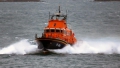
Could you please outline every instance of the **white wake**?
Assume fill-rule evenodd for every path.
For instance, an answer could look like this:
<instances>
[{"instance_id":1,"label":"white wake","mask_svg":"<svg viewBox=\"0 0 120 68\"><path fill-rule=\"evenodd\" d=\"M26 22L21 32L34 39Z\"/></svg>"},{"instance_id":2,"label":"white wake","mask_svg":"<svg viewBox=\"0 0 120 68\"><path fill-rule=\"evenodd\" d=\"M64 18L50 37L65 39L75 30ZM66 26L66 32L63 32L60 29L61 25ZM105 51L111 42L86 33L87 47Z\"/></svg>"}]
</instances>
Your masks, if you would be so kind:
<instances>
[{"instance_id":1,"label":"white wake","mask_svg":"<svg viewBox=\"0 0 120 68\"><path fill-rule=\"evenodd\" d=\"M85 41L78 41L75 45L71 46L72 45L69 45L62 49L56 50L51 50L54 52L59 53L74 54L120 54L120 43L118 42L108 42L106 41L102 42L98 41L100 42L96 41L98 42L94 41L89 42Z\"/></svg>"},{"instance_id":2,"label":"white wake","mask_svg":"<svg viewBox=\"0 0 120 68\"><path fill-rule=\"evenodd\" d=\"M23 54L21 55L25 54L34 53L38 51L37 46L33 44L31 44L31 42L27 39L25 39L20 41L16 43L15 43L3 48L0 50L0 54Z\"/></svg>"},{"instance_id":3,"label":"white wake","mask_svg":"<svg viewBox=\"0 0 120 68\"><path fill-rule=\"evenodd\" d=\"M116 54L120 54L120 43L118 42L103 41L96 41L98 42L94 41L78 41L75 45L71 46L72 45L68 45L62 49L54 50L49 50L56 53L71 54L100 54L98 53L107 54L114 54L114 53ZM39 49L38 49L36 44L32 44L36 42L32 41L32 42L26 39L25 39L20 41L10 45L1 49L0 50L0 54L22 54L22 55L26 54L35 53L39 51Z\"/></svg>"}]
</instances>

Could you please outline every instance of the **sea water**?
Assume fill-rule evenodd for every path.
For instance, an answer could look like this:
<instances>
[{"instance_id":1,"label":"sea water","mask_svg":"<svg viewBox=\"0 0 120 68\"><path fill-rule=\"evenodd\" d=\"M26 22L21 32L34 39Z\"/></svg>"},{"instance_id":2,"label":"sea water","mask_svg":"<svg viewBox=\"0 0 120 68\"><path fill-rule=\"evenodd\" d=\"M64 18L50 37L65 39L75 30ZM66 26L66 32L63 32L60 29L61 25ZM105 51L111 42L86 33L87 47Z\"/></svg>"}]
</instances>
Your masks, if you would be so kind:
<instances>
[{"instance_id":1,"label":"sea water","mask_svg":"<svg viewBox=\"0 0 120 68\"><path fill-rule=\"evenodd\" d=\"M41 2L1 2L0 5L0 60L0 68L119 68L120 66L119 62L120 54L120 25L119 20L120 22L120 10L118 7L120 6L119 2L115 1L107 2L96 2L88 0L45 0ZM31 55L31 53L35 53L39 51L36 42L34 41L34 37L36 33L40 36L42 35L43 29L47 24L48 20L49 10L52 13L56 12L57 9L60 4L61 8L61 9L63 13L65 13L67 9L68 13L68 17L67 21L68 27L72 29L78 41L75 45L71 46L69 45L63 48L64 49L54 50L50 50L56 54L47 55L43 56L44 55Z\"/></svg>"}]
</instances>

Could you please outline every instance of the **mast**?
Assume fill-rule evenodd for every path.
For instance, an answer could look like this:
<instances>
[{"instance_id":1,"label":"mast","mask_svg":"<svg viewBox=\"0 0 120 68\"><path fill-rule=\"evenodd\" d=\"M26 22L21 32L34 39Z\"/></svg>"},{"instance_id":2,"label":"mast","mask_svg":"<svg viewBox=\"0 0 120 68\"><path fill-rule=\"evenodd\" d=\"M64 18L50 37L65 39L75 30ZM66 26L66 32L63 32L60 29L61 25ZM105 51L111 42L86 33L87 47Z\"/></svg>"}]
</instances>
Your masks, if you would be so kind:
<instances>
[{"instance_id":1,"label":"mast","mask_svg":"<svg viewBox=\"0 0 120 68\"><path fill-rule=\"evenodd\" d=\"M59 13L61 13L60 9L60 5L58 11L59 9Z\"/></svg>"},{"instance_id":2,"label":"mast","mask_svg":"<svg viewBox=\"0 0 120 68\"><path fill-rule=\"evenodd\" d=\"M53 19L57 19L66 20L67 18L67 11L66 9L66 14L64 15L65 14L61 14L61 9L59 5L57 12L58 10L58 12L52 15L51 16L49 11L49 20Z\"/></svg>"}]
</instances>

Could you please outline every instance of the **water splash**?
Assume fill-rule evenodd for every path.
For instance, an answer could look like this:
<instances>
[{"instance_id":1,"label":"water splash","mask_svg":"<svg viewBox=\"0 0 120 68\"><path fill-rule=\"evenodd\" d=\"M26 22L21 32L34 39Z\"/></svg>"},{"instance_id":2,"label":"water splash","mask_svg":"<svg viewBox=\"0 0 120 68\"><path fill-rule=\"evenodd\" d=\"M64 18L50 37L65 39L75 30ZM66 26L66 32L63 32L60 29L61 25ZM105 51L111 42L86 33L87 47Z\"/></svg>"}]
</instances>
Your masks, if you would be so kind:
<instances>
[{"instance_id":1,"label":"water splash","mask_svg":"<svg viewBox=\"0 0 120 68\"><path fill-rule=\"evenodd\" d=\"M71 54L92 54L90 53L95 54L100 54L98 53L102 54L100 53L105 54L112 54L117 53L115 54L120 54L120 44L119 42L101 41L102 42L98 41L78 41L75 45L71 46L72 45L68 45L62 49L53 50L49 50L56 53ZM9 47L5 47L1 49L0 50L0 54L23 54L21 55L35 53L39 52L39 48L38 50L37 46L34 41L30 41L27 39L23 39L25 40L22 40L18 42L8 46Z\"/></svg>"},{"instance_id":2,"label":"water splash","mask_svg":"<svg viewBox=\"0 0 120 68\"><path fill-rule=\"evenodd\" d=\"M31 42L27 39L23 39L25 40L22 40L16 43L12 44L7 47L5 47L0 50L0 54L20 54L24 55L25 54L34 53L38 51L37 46L34 44L30 44L33 42Z\"/></svg>"},{"instance_id":3,"label":"water splash","mask_svg":"<svg viewBox=\"0 0 120 68\"><path fill-rule=\"evenodd\" d=\"M69 45L62 49L56 50L50 50L56 53L61 53L74 54L120 54L120 43L118 42L106 42L108 41L104 42L99 42L93 41L89 42L83 41L82 42L80 41L78 42L74 45L73 46Z\"/></svg>"}]
</instances>

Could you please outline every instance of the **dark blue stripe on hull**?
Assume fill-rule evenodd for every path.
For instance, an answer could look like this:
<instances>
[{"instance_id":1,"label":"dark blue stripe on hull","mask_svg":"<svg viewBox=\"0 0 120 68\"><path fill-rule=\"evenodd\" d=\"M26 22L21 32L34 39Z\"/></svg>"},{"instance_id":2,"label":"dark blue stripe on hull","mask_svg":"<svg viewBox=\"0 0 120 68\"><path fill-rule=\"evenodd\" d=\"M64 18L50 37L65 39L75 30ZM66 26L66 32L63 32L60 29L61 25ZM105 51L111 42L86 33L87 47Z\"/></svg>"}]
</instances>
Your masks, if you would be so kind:
<instances>
[{"instance_id":1,"label":"dark blue stripe on hull","mask_svg":"<svg viewBox=\"0 0 120 68\"><path fill-rule=\"evenodd\" d=\"M37 40L38 44L38 48L41 49L41 48L48 49L60 49L66 46L67 43L64 41L56 39L50 39L42 38L41 40L41 38Z\"/></svg>"}]
</instances>

